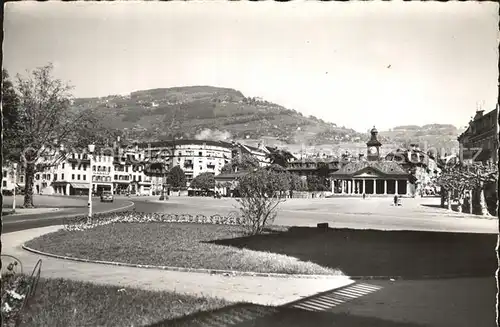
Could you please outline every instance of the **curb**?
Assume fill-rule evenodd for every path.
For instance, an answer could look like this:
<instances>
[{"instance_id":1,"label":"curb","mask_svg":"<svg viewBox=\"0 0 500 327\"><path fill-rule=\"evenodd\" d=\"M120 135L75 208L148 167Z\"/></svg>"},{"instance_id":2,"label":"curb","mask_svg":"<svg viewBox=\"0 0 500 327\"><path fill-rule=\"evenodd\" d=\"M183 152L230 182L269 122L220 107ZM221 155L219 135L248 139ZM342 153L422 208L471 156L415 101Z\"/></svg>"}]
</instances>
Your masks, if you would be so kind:
<instances>
[{"instance_id":1,"label":"curb","mask_svg":"<svg viewBox=\"0 0 500 327\"><path fill-rule=\"evenodd\" d=\"M33 249L23 244L22 248L27 251L37 254L59 259L88 263L112 265L117 266L138 268L162 270L182 272L214 274L220 275L233 276L267 277L286 278L315 279L329 279L342 278L349 279L349 276L338 275L313 275L291 274L270 273L248 272L225 270L212 269L194 268L190 268L167 266L144 265L109 261L95 260L85 259L65 256L48 253Z\"/></svg>"},{"instance_id":2,"label":"curb","mask_svg":"<svg viewBox=\"0 0 500 327\"><path fill-rule=\"evenodd\" d=\"M199 273L223 275L230 277L244 276L253 277L297 278L298 279L330 279L341 278L350 279L355 281L360 280L391 280L395 281L400 280L418 280L441 279L467 278L478 277L472 274L456 274L434 275L410 276L407 277L403 276L355 276L333 275L314 275L292 274L269 273L251 272L211 269L178 267L170 266L161 266L136 264L117 262L87 259L64 256L45 252L33 249L23 244L22 248L27 251L37 254L54 258L78 262L100 264L126 267L172 271L180 272ZM495 277L493 275L489 277Z\"/></svg>"},{"instance_id":3,"label":"curb","mask_svg":"<svg viewBox=\"0 0 500 327\"><path fill-rule=\"evenodd\" d=\"M86 213L71 214L65 215L63 214L64 210L63 209L60 216L43 218L37 220L37 221L44 220L52 220L66 218L71 218L75 217L84 216L85 214ZM136 205L131 201L127 201L125 202L130 202L128 205L118 208L108 210L100 212L96 212L93 214L103 214L118 211L125 210L134 206ZM23 219L25 220L9 221L3 222L3 225L14 224L21 223L29 221L34 221L31 219Z\"/></svg>"}]
</instances>

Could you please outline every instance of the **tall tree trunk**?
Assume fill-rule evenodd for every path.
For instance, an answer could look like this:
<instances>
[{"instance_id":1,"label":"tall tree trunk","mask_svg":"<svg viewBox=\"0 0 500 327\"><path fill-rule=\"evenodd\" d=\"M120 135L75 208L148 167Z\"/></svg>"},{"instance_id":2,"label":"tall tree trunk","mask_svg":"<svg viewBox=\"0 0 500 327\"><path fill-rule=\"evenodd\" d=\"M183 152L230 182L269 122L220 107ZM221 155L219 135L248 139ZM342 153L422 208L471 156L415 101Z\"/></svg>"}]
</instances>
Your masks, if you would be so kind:
<instances>
[{"instance_id":1,"label":"tall tree trunk","mask_svg":"<svg viewBox=\"0 0 500 327\"><path fill-rule=\"evenodd\" d=\"M452 210L451 199L451 191L447 191L446 193L447 199L447 210L451 210L450 211Z\"/></svg>"},{"instance_id":2,"label":"tall tree trunk","mask_svg":"<svg viewBox=\"0 0 500 327\"><path fill-rule=\"evenodd\" d=\"M490 216L485 198L485 194L484 183L481 183L480 186L480 201L481 215L486 216Z\"/></svg>"},{"instance_id":3,"label":"tall tree trunk","mask_svg":"<svg viewBox=\"0 0 500 327\"><path fill-rule=\"evenodd\" d=\"M445 208L445 192L442 188L440 193L441 197L441 208Z\"/></svg>"},{"instance_id":4,"label":"tall tree trunk","mask_svg":"<svg viewBox=\"0 0 500 327\"><path fill-rule=\"evenodd\" d=\"M473 192L471 189L469 192L469 214L473 214Z\"/></svg>"},{"instance_id":5,"label":"tall tree trunk","mask_svg":"<svg viewBox=\"0 0 500 327\"><path fill-rule=\"evenodd\" d=\"M464 194L463 192L459 192L458 205L457 212L463 213L461 212L463 211L462 208L463 204Z\"/></svg>"},{"instance_id":6,"label":"tall tree trunk","mask_svg":"<svg viewBox=\"0 0 500 327\"><path fill-rule=\"evenodd\" d=\"M27 162L25 172L25 185L24 206L26 208L32 208L34 207L33 200L33 191L35 172L35 164L27 160Z\"/></svg>"}]
</instances>

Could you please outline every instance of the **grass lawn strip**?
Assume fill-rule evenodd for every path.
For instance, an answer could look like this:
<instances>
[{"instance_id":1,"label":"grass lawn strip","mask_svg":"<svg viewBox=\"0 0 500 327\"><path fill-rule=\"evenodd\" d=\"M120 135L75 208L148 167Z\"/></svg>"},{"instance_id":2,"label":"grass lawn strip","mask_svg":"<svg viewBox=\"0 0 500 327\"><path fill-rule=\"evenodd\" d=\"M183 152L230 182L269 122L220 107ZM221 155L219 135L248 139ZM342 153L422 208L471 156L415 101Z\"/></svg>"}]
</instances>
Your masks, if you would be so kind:
<instances>
[{"instance_id":1,"label":"grass lawn strip","mask_svg":"<svg viewBox=\"0 0 500 327\"><path fill-rule=\"evenodd\" d=\"M209 311L224 307L231 304L223 300L214 298L196 297L168 292L156 292L130 288L125 288L61 279L45 279L41 278L35 294L30 300L28 305L22 312L22 321L21 326L66 326L70 327L101 326L143 326L148 325L169 319L177 318L201 311Z\"/></svg>"},{"instance_id":2,"label":"grass lawn strip","mask_svg":"<svg viewBox=\"0 0 500 327\"><path fill-rule=\"evenodd\" d=\"M62 230L39 237L26 243L28 247L45 252L65 256L85 259L109 261L148 265L242 271L249 272L318 275L343 275L338 269L326 268L314 263L300 260L294 257L265 251L257 251L224 245L213 244L216 240L237 238L245 236L243 229L239 226L179 223L116 223L82 231L68 231Z\"/></svg>"}]
</instances>

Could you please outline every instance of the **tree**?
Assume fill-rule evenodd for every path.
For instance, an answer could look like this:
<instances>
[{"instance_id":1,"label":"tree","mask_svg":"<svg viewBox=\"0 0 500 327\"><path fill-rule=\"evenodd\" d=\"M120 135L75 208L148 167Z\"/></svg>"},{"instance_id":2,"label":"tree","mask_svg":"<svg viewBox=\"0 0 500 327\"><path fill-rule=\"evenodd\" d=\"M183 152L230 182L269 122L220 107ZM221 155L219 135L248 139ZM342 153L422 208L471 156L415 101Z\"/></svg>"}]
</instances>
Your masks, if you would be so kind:
<instances>
[{"instance_id":1,"label":"tree","mask_svg":"<svg viewBox=\"0 0 500 327\"><path fill-rule=\"evenodd\" d=\"M21 144L15 142L17 133L22 127L19 117L19 110L20 100L10 79L7 70L3 69L2 72L2 111L3 135L4 139L2 140L3 148L3 157L9 161L19 162L19 153L23 150L19 149L15 149L16 146L20 146Z\"/></svg>"},{"instance_id":2,"label":"tree","mask_svg":"<svg viewBox=\"0 0 500 327\"><path fill-rule=\"evenodd\" d=\"M84 133L92 123L92 110L71 110L71 104L72 96L70 92L72 88L64 82L52 76L53 64L48 64L33 71L26 76L17 75L16 83L13 88L19 100L19 104L16 110L14 105L10 105L9 117L5 129L4 151L8 152L10 161L21 163L25 169L25 187L24 207L33 207L33 189L35 172L57 165L66 158L69 150L80 144L88 144L89 135ZM8 87L2 95L8 98L13 97L12 88ZM64 143L66 149L60 152L57 148Z\"/></svg>"},{"instance_id":3,"label":"tree","mask_svg":"<svg viewBox=\"0 0 500 327\"><path fill-rule=\"evenodd\" d=\"M325 190L329 188L330 186L330 181L329 177L330 175L330 171L329 164L326 162L318 162L317 166L317 170L316 172L319 179L320 184L324 186ZM321 189L323 190L322 186Z\"/></svg>"},{"instance_id":4,"label":"tree","mask_svg":"<svg viewBox=\"0 0 500 327\"><path fill-rule=\"evenodd\" d=\"M307 187L309 191L326 191L328 188L324 185L319 177L315 175L310 175L308 176L307 177Z\"/></svg>"},{"instance_id":5,"label":"tree","mask_svg":"<svg viewBox=\"0 0 500 327\"><path fill-rule=\"evenodd\" d=\"M226 173L233 173L239 171L248 171L259 167L259 163L258 159L251 155L246 154L242 154L238 156L233 158L230 162L222 167L221 172Z\"/></svg>"},{"instance_id":6,"label":"tree","mask_svg":"<svg viewBox=\"0 0 500 327\"><path fill-rule=\"evenodd\" d=\"M293 192L296 191L307 191L307 182L297 175L292 173L287 173L288 178L289 182L288 182L290 193L290 197L293 197Z\"/></svg>"},{"instance_id":7,"label":"tree","mask_svg":"<svg viewBox=\"0 0 500 327\"><path fill-rule=\"evenodd\" d=\"M276 164L280 166L285 168L287 167L290 160L294 158L294 156L288 151L283 149L279 149L275 147L276 148L270 149L270 154L267 154L267 158L270 159L270 163L272 164Z\"/></svg>"},{"instance_id":8,"label":"tree","mask_svg":"<svg viewBox=\"0 0 500 327\"><path fill-rule=\"evenodd\" d=\"M174 166L168 173L167 178L167 182L172 188L177 189L182 188L186 186L186 177L184 171L178 166Z\"/></svg>"},{"instance_id":9,"label":"tree","mask_svg":"<svg viewBox=\"0 0 500 327\"><path fill-rule=\"evenodd\" d=\"M444 201L443 197L446 196L448 204L448 209L451 210L451 195L456 192L459 202L459 211L461 211L461 204L466 193L475 190L479 195L479 201L480 211L482 215L490 215L487 206L485 194L485 185L489 183L496 183L498 179L498 168L495 166L487 166L480 163L474 163L470 165L465 165L459 162L454 162L443 167L441 174L437 179L437 183L442 189L442 206ZM473 197L470 198L469 205L470 214L472 213Z\"/></svg>"},{"instance_id":10,"label":"tree","mask_svg":"<svg viewBox=\"0 0 500 327\"><path fill-rule=\"evenodd\" d=\"M190 185L191 188L200 189L204 191L208 191L215 188L215 178L213 174L214 173L206 172L201 174L194 178Z\"/></svg>"},{"instance_id":11,"label":"tree","mask_svg":"<svg viewBox=\"0 0 500 327\"><path fill-rule=\"evenodd\" d=\"M273 222L277 214L276 210L279 204L285 200L282 190L284 186L283 181L284 173L277 173L271 170L260 168L252 171L238 178L238 189L241 197L237 199L244 222L251 234L256 234L261 233L266 225Z\"/></svg>"},{"instance_id":12,"label":"tree","mask_svg":"<svg viewBox=\"0 0 500 327\"><path fill-rule=\"evenodd\" d=\"M467 177L473 181L472 183L479 194L479 204L481 215L490 216L486 200L486 196L485 194L486 190L485 185L492 183L498 183L498 167L494 165L489 166L482 163L474 163L468 167L467 172ZM495 190L497 189L495 186Z\"/></svg>"}]
</instances>

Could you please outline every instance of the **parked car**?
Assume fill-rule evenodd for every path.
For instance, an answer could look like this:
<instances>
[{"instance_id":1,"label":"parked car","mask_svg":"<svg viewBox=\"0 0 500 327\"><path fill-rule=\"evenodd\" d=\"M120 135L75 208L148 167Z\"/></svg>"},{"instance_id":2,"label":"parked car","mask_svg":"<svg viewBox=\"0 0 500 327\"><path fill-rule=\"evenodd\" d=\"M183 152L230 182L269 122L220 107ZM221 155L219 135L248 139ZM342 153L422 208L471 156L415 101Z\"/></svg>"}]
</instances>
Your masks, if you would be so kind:
<instances>
[{"instance_id":1,"label":"parked car","mask_svg":"<svg viewBox=\"0 0 500 327\"><path fill-rule=\"evenodd\" d=\"M112 193L109 191L104 191L101 193L100 200L102 202L112 202L114 201L114 197Z\"/></svg>"}]
</instances>

